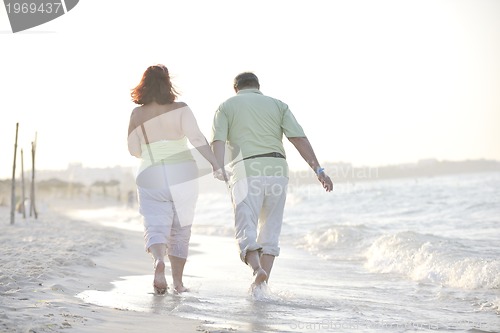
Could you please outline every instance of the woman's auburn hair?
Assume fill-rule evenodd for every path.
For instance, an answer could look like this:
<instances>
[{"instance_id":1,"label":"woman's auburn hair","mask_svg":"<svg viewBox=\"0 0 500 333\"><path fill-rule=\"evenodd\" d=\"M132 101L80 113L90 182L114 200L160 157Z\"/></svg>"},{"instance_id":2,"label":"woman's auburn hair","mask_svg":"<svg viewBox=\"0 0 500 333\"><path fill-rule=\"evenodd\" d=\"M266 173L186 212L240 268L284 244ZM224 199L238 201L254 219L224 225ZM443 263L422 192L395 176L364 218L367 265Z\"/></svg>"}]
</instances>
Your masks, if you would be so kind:
<instances>
[{"instance_id":1,"label":"woman's auburn hair","mask_svg":"<svg viewBox=\"0 0 500 333\"><path fill-rule=\"evenodd\" d=\"M148 104L154 101L162 105L174 102L178 95L178 93L172 85L167 67L160 64L158 65L149 66L144 73L140 82L131 92L132 101L137 104L143 105Z\"/></svg>"}]
</instances>

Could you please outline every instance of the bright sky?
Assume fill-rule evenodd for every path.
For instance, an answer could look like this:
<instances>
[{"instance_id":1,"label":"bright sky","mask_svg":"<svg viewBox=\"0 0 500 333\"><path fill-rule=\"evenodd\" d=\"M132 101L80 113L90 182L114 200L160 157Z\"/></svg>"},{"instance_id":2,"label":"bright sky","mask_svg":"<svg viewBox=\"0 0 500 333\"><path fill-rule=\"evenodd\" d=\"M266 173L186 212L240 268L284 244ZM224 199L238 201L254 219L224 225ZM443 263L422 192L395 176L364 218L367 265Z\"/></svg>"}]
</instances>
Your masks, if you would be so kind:
<instances>
[{"instance_id":1,"label":"bright sky","mask_svg":"<svg viewBox=\"0 0 500 333\"><path fill-rule=\"evenodd\" d=\"M500 1L467 0L393 1L298 1L288 0L226 1L146 0L140 1L82 0L72 11L53 21L21 33L12 34L4 6L0 7L0 155L0 178L10 178L16 121L20 123L19 148L25 149L25 164L29 164L30 143L38 131L37 165L39 169L65 169L69 162L82 162L84 166L99 167L136 164L135 159L128 154L126 144L129 115L134 105L130 100L130 91L139 81L144 70L151 64L162 63L169 68L175 84L182 93L180 99L191 106L205 135L209 138L213 113L221 102L233 95L232 82L234 76L243 71L254 71L260 79L262 92L286 102L305 130L320 160L351 162L356 165L375 165L412 162L426 158L458 160L479 158L500 159ZM291 168L306 168L305 162L287 145Z\"/></svg>"}]
</instances>

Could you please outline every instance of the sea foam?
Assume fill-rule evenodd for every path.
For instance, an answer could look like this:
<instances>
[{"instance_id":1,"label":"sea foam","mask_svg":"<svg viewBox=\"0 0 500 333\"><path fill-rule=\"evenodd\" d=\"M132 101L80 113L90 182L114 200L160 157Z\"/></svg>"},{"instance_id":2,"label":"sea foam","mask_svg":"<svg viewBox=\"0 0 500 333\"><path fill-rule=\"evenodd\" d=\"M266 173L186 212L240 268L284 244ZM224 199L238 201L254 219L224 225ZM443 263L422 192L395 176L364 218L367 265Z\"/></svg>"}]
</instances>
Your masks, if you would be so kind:
<instances>
[{"instance_id":1,"label":"sea foam","mask_svg":"<svg viewBox=\"0 0 500 333\"><path fill-rule=\"evenodd\" d=\"M495 289L500 288L500 262L498 258L481 255L468 251L466 246L456 241L430 235L424 235L413 232L402 232L380 236L366 251L366 266L370 271L380 273L398 273L416 281L436 283L446 286L467 289L476 289L480 288Z\"/></svg>"}]
</instances>

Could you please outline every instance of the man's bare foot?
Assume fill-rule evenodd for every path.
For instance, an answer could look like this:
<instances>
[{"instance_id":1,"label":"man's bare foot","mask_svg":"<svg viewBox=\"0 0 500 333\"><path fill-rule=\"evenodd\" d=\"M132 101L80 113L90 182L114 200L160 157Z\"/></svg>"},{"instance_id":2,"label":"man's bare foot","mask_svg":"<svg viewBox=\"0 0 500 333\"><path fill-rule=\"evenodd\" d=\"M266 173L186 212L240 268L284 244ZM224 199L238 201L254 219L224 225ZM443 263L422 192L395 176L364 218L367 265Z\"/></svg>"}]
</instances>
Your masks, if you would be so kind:
<instances>
[{"instance_id":1,"label":"man's bare foot","mask_svg":"<svg viewBox=\"0 0 500 333\"><path fill-rule=\"evenodd\" d=\"M167 284L165 276L165 264L164 262L160 260L156 260L155 263L155 271L153 285L155 293L161 295L166 293L168 287Z\"/></svg>"},{"instance_id":2,"label":"man's bare foot","mask_svg":"<svg viewBox=\"0 0 500 333\"><path fill-rule=\"evenodd\" d=\"M182 284L179 285L174 287L174 291L179 294L185 292L189 292L189 289L187 288Z\"/></svg>"},{"instance_id":3,"label":"man's bare foot","mask_svg":"<svg viewBox=\"0 0 500 333\"><path fill-rule=\"evenodd\" d=\"M267 273L260 267L255 270L254 269L253 275L255 276L254 283L256 286L261 284L267 280Z\"/></svg>"}]
</instances>

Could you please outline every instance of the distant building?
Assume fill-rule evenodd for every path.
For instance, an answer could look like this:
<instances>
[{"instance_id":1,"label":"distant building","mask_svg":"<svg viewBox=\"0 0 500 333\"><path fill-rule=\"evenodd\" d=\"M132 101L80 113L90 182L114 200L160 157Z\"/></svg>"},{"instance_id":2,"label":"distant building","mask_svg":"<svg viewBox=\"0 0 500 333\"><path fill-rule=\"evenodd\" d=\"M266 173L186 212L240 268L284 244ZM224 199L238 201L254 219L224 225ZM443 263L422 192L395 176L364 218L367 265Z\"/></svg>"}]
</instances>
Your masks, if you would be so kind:
<instances>
[{"instance_id":1,"label":"distant building","mask_svg":"<svg viewBox=\"0 0 500 333\"><path fill-rule=\"evenodd\" d=\"M422 159L417 162L418 167L419 166L427 167L430 166L436 165L440 162L436 159Z\"/></svg>"}]
</instances>

